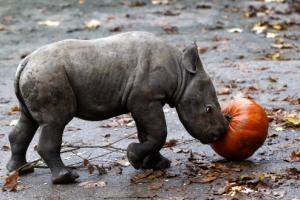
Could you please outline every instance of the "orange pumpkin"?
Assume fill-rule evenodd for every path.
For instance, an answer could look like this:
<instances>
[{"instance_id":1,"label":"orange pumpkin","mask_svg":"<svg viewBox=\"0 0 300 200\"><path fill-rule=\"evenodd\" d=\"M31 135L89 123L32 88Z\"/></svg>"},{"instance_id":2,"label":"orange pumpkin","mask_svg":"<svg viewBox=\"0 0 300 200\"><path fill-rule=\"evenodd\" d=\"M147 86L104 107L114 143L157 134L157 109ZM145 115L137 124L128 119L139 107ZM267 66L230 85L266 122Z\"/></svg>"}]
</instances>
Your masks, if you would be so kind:
<instances>
[{"instance_id":1,"label":"orange pumpkin","mask_svg":"<svg viewBox=\"0 0 300 200\"><path fill-rule=\"evenodd\" d=\"M227 132L224 137L214 143L209 144L215 152L221 156L229 160L242 160L252 156L255 151L263 144L267 136L268 132L268 119L266 114L262 107L256 103L252 100L244 98L238 98L228 102L223 105L222 110L226 117L229 121Z\"/></svg>"}]
</instances>

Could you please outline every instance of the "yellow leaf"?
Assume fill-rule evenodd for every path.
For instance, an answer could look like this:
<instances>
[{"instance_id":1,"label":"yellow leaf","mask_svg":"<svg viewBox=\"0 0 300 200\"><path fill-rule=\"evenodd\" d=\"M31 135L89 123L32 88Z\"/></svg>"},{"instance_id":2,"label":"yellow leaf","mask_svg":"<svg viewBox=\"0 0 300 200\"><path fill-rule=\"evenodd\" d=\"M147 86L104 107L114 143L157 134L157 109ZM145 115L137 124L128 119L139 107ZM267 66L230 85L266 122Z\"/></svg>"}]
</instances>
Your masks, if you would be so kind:
<instances>
[{"instance_id":1,"label":"yellow leaf","mask_svg":"<svg viewBox=\"0 0 300 200\"><path fill-rule=\"evenodd\" d=\"M274 29L278 30L282 30L286 28L286 26L284 25L279 24L275 24L271 27Z\"/></svg>"},{"instance_id":2,"label":"yellow leaf","mask_svg":"<svg viewBox=\"0 0 300 200\"><path fill-rule=\"evenodd\" d=\"M107 142L109 143L104 144L104 146L109 146L113 143L111 142Z\"/></svg>"},{"instance_id":3,"label":"yellow leaf","mask_svg":"<svg viewBox=\"0 0 300 200\"><path fill-rule=\"evenodd\" d=\"M274 54L267 53L269 54L266 54L266 57L274 59L276 59L280 57L280 53L278 52Z\"/></svg>"},{"instance_id":4,"label":"yellow leaf","mask_svg":"<svg viewBox=\"0 0 300 200\"><path fill-rule=\"evenodd\" d=\"M78 3L80 4L84 4L85 2L85 0L79 0Z\"/></svg>"},{"instance_id":5,"label":"yellow leaf","mask_svg":"<svg viewBox=\"0 0 300 200\"><path fill-rule=\"evenodd\" d=\"M0 31L7 29L6 28L0 25Z\"/></svg>"},{"instance_id":6,"label":"yellow leaf","mask_svg":"<svg viewBox=\"0 0 300 200\"><path fill-rule=\"evenodd\" d=\"M295 125L299 125L300 123L300 115L292 114L288 114L284 116L284 119L288 122L290 123L288 124Z\"/></svg>"},{"instance_id":7,"label":"yellow leaf","mask_svg":"<svg viewBox=\"0 0 300 200\"><path fill-rule=\"evenodd\" d=\"M268 32L266 34L266 38L274 38L278 36L279 35L274 33Z\"/></svg>"},{"instance_id":8,"label":"yellow leaf","mask_svg":"<svg viewBox=\"0 0 300 200\"><path fill-rule=\"evenodd\" d=\"M152 180L156 178L154 175L150 175L149 177L148 175L148 179Z\"/></svg>"},{"instance_id":9,"label":"yellow leaf","mask_svg":"<svg viewBox=\"0 0 300 200\"><path fill-rule=\"evenodd\" d=\"M96 20L90 20L92 21L88 21L83 24L88 28L98 28L100 25L101 24L100 21Z\"/></svg>"}]
</instances>

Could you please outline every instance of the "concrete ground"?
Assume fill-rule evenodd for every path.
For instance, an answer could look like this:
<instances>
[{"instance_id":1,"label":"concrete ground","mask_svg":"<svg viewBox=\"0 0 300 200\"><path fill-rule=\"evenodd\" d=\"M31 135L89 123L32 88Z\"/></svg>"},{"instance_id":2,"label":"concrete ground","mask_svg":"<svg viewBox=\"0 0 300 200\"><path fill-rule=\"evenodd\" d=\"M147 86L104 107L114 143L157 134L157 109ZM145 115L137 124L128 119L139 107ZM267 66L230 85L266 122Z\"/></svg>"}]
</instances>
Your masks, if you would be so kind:
<instances>
[{"instance_id":1,"label":"concrete ground","mask_svg":"<svg viewBox=\"0 0 300 200\"><path fill-rule=\"evenodd\" d=\"M208 145L204 145L189 136L179 120L175 109L164 107L168 128L168 141L174 138L177 142L175 146L163 148L162 153L172 161L171 167L164 171L153 171L136 170L130 166L126 166L126 148L129 143L138 141L135 136L136 129L128 116L123 116L99 122L89 122L74 118L66 128L63 137L63 145L79 146L79 149L62 154L65 164L72 166L82 165L84 159L89 161L95 170L91 175L86 167L76 169L80 176L75 184L59 185L52 185L49 168L37 168L34 173L19 177L17 191L2 191L0 199L133 199L141 198L158 199L300 199L300 162L300 153L297 154L300 144L299 126L286 127L281 124L284 112L291 113L300 109L299 79L300 75L299 49L300 2L291 0L283 2L277 1L223 1L219 0L209 1L176 1L169 0L167 5L153 4L159 1L118 1L108 0L104 1L88 0L71 1L21 0L0 0L0 147L0 186L4 185L7 172L5 166L10 156L7 136L14 126L10 123L19 118L19 112L10 109L18 105L14 92L13 84L15 71L21 59L40 46L65 39L93 39L130 31L146 31L154 33L181 49L194 42L198 44L201 59L204 67L211 77L217 91L221 92L225 88L230 88L218 96L221 105L235 96L243 94L253 99L263 107L270 116L276 114L275 119L270 123L268 137L263 146L250 158L241 162L230 162L217 155ZM28 160L32 161L40 157L33 148L38 142L39 130L28 149ZM95 166L104 167L107 173L100 176ZM116 142L110 150L102 146L109 142ZM94 20L94 28L83 23ZM82 148L85 146L93 146L96 148Z\"/></svg>"}]
</instances>

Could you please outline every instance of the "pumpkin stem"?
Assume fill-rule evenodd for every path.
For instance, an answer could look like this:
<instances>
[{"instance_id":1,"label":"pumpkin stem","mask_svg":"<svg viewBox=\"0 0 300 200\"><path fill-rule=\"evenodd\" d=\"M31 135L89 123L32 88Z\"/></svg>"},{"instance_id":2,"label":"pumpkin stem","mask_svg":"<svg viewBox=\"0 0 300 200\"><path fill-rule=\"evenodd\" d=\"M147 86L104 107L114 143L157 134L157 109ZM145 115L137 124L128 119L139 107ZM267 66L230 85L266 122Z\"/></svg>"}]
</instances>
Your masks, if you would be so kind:
<instances>
[{"instance_id":1,"label":"pumpkin stem","mask_svg":"<svg viewBox=\"0 0 300 200\"><path fill-rule=\"evenodd\" d=\"M224 115L225 117L228 121L229 123L232 118L232 115L228 113L226 113Z\"/></svg>"}]
</instances>

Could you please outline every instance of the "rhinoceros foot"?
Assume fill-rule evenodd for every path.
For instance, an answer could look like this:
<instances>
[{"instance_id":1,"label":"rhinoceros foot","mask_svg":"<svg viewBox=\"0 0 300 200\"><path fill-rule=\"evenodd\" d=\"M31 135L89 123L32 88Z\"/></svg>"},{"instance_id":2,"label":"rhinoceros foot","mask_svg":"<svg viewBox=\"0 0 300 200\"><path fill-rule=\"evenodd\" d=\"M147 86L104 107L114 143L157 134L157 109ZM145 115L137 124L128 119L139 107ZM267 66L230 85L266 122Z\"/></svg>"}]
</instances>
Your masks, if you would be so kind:
<instances>
[{"instance_id":1,"label":"rhinoceros foot","mask_svg":"<svg viewBox=\"0 0 300 200\"><path fill-rule=\"evenodd\" d=\"M141 158L140 151L141 153L140 148L140 144L136 143L132 143L128 146L127 151L127 156L130 163L135 169L138 169L142 167L143 162L143 158Z\"/></svg>"},{"instance_id":2,"label":"rhinoceros foot","mask_svg":"<svg viewBox=\"0 0 300 200\"><path fill-rule=\"evenodd\" d=\"M145 169L164 169L170 167L170 162L167 158L163 156L158 152L158 153L147 156L143 161L143 163L142 167Z\"/></svg>"},{"instance_id":3,"label":"rhinoceros foot","mask_svg":"<svg viewBox=\"0 0 300 200\"><path fill-rule=\"evenodd\" d=\"M10 173L11 172L14 171L18 169L24 165L28 163L25 161L20 161L12 160L12 159L7 163L6 167ZM24 168L26 169L22 169L17 172L22 175L22 174L26 174L34 172L34 169L32 168L26 168L28 169Z\"/></svg>"},{"instance_id":4,"label":"rhinoceros foot","mask_svg":"<svg viewBox=\"0 0 300 200\"><path fill-rule=\"evenodd\" d=\"M59 174L58 175L58 176L53 175L52 178L52 183L55 184L62 184L71 183L75 181L75 179L79 177L79 176L75 170L69 171L71 170L62 169L64 170L61 170Z\"/></svg>"}]
</instances>

